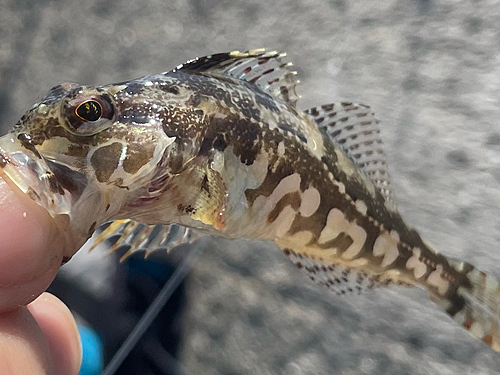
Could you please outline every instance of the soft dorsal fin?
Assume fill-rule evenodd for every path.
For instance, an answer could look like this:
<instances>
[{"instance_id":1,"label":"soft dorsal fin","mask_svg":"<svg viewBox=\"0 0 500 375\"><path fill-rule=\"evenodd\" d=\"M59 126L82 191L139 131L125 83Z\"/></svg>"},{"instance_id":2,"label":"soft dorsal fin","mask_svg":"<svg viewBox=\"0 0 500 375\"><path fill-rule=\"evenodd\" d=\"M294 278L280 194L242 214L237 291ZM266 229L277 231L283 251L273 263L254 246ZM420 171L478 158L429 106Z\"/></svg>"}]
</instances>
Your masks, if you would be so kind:
<instances>
[{"instance_id":1,"label":"soft dorsal fin","mask_svg":"<svg viewBox=\"0 0 500 375\"><path fill-rule=\"evenodd\" d=\"M313 118L319 128L323 130L338 144L345 150L347 154L364 173L368 176L384 197L388 208L396 211L396 206L388 172L386 160L380 135L379 123L369 106L350 102L339 102L308 109L304 112Z\"/></svg>"},{"instance_id":2,"label":"soft dorsal fin","mask_svg":"<svg viewBox=\"0 0 500 375\"><path fill-rule=\"evenodd\" d=\"M122 247L129 247L120 260L123 260L135 252L142 250L146 252L146 255L152 251L159 249L165 249L168 251L181 244L191 243L204 235L204 234L198 231L175 224L163 225L149 225L131 220L116 220L104 225L101 232L93 237L90 251L102 243L108 246L110 252Z\"/></svg>"},{"instance_id":3,"label":"soft dorsal fin","mask_svg":"<svg viewBox=\"0 0 500 375\"><path fill-rule=\"evenodd\" d=\"M299 98L295 92L295 88L298 81L296 78L296 72L292 68L292 63L283 61L287 54L274 51L267 51L264 49L257 49L244 52L234 51L227 53L222 53L196 58L178 66L173 71L209 72L222 75L226 75L257 85L258 87L272 96L294 106Z\"/></svg>"}]
</instances>

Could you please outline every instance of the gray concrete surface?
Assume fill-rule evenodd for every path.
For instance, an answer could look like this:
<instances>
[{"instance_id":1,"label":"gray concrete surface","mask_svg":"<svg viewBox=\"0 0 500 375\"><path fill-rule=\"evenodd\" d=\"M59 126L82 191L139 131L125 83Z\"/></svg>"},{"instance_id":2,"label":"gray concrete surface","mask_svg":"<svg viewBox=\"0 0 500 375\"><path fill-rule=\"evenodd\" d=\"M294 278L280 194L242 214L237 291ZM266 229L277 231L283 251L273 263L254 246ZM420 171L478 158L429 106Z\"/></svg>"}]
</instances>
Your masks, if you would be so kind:
<instances>
[{"instance_id":1,"label":"gray concrete surface","mask_svg":"<svg viewBox=\"0 0 500 375\"><path fill-rule=\"evenodd\" d=\"M148 0L138 1L16 1L0 0L0 100L1 128L5 132L40 95L62 80L98 84L129 79L143 74L164 71L192 57L229 50L267 47L287 51L299 70L303 108L340 99L356 100L372 105L382 123L389 165L401 212L442 253L468 260L500 278L500 193L498 187L500 180L500 7L496 1L371 0L361 1L221 1L209 0L173 1ZM403 289L383 290L353 298L337 298L310 284L276 250L246 243L206 239L199 243L207 249L189 276L189 301L184 313L184 337L180 360L194 374L497 374L500 369L500 356L468 336L428 301L424 291Z\"/></svg>"}]
</instances>

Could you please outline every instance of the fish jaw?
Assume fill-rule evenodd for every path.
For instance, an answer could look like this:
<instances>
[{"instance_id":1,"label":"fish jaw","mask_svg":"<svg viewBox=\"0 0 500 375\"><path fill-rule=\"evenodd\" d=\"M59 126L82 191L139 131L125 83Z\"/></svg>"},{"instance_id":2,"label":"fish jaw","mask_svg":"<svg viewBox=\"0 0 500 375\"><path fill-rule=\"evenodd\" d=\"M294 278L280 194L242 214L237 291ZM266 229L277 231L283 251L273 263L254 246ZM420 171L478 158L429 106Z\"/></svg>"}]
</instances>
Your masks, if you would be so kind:
<instances>
[{"instance_id":1,"label":"fish jaw","mask_svg":"<svg viewBox=\"0 0 500 375\"><path fill-rule=\"evenodd\" d=\"M95 210L95 207L102 207L105 199L96 187L92 186L83 174L78 179L73 178L70 184L61 178L60 168L65 168L66 174L69 168L43 157L35 148L29 149L24 146L16 133L12 132L0 137L0 175L9 180L34 201L48 211L61 231L67 234L68 242L72 244L65 252L65 258L69 258L83 245L90 235L88 231L93 230L105 220L102 209Z\"/></svg>"},{"instance_id":2,"label":"fish jaw","mask_svg":"<svg viewBox=\"0 0 500 375\"><path fill-rule=\"evenodd\" d=\"M18 188L47 210L52 216L60 214L69 214L71 206L71 194L68 194L57 182L45 159L38 154L23 147L21 143L13 132L8 134L0 138L0 167L2 171L10 180L16 184Z\"/></svg>"}]
</instances>

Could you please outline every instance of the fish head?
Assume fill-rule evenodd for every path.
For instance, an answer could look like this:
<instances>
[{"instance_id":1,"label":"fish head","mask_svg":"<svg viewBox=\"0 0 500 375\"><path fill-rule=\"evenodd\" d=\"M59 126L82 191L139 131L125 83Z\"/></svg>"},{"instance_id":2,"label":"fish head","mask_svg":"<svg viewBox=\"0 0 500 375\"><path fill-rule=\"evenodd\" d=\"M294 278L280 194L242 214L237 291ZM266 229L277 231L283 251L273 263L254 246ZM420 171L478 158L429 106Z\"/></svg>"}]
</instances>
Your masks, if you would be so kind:
<instances>
[{"instance_id":1,"label":"fish head","mask_svg":"<svg viewBox=\"0 0 500 375\"><path fill-rule=\"evenodd\" d=\"M0 138L0 173L5 175L34 200L47 209L52 216L65 215L69 217L70 227L77 237L88 238L97 225L114 218L126 201L149 181L175 139L164 132L161 120L163 106L150 103L148 93L143 92L131 93L130 83L94 87L70 83L66 83L53 87L43 99L32 107L6 135Z\"/></svg>"}]
</instances>

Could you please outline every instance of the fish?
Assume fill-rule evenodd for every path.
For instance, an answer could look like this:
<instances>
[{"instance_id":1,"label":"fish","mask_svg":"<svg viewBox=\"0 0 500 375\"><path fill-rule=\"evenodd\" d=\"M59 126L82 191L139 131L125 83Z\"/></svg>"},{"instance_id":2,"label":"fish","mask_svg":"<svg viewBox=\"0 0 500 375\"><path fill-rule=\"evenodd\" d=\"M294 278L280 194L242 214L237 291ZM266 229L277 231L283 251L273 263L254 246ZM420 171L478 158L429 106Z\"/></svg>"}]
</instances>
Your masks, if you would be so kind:
<instances>
[{"instance_id":1,"label":"fish","mask_svg":"<svg viewBox=\"0 0 500 375\"><path fill-rule=\"evenodd\" d=\"M361 103L338 101L301 111L297 106L297 74L285 53L258 49L215 54L190 60L169 71L123 82L101 86L64 83L54 87L22 117L12 130L0 138L0 173L47 210L75 246L63 258L64 263L93 235L94 245L107 244L113 249L127 245L127 255L140 250L150 251L190 243L205 235L271 241L309 278L336 295L347 295L393 284L425 288L435 303L462 327L496 351L500 351L500 288L497 280L468 263L436 252L401 217L395 201L380 133L380 125L371 108Z\"/></svg>"}]
</instances>

